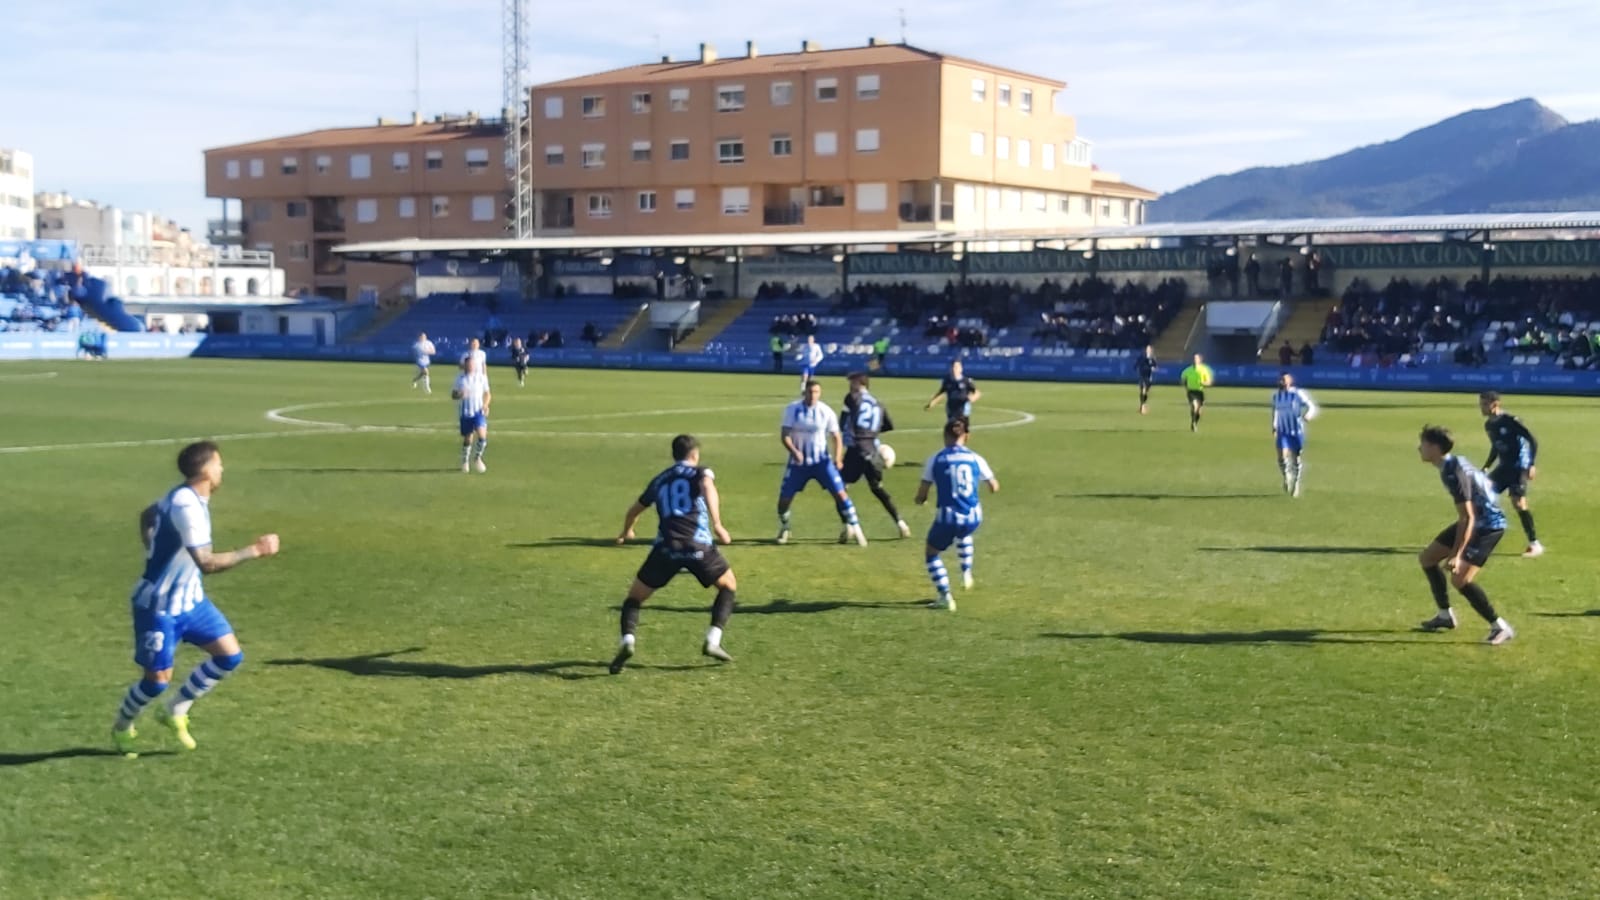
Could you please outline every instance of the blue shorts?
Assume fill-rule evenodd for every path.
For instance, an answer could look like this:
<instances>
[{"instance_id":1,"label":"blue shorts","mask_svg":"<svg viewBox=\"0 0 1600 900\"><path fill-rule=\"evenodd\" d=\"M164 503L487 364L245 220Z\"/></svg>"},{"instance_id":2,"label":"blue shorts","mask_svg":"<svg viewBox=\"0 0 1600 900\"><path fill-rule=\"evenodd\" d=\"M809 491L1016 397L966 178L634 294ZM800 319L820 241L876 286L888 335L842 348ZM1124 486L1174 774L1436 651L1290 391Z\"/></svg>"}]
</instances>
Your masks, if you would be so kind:
<instances>
[{"instance_id":1,"label":"blue shorts","mask_svg":"<svg viewBox=\"0 0 1600 900\"><path fill-rule=\"evenodd\" d=\"M158 671L172 668L179 640L198 646L203 646L233 632L232 626L220 611L209 599L205 599L188 612L175 616L164 615L148 609L134 608L132 613L135 648L133 661L146 671Z\"/></svg>"},{"instance_id":2,"label":"blue shorts","mask_svg":"<svg viewBox=\"0 0 1600 900\"><path fill-rule=\"evenodd\" d=\"M1281 433L1276 436L1276 448L1281 452L1286 450L1298 455L1303 452L1304 440L1304 435L1294 435Z\"/></svg>"},{"instance_id":3,"label":"blue shorts","mask_svg":"<svg viewBox=\"0 0 1600 900\"><path fill-rule=\"evenodd\" d=\"M831 459L824 462L810 465L797 465L791 461L786 468L780 492L781 497L791 497L801 492L810 481L815 480L825 489L835 495L845 492L845 485L838 469Z\"/></svg>"},{"instance_id":4,"label":"blue shorts","mask_svg":"<svg viewBox=\"0 0 1600 900\"><path fill-rule=\"evenodd\" d=\"M460 433L463 437L474 435L479 429L487 429L486 413L480 412L470 416L461 416L459 421Z\"/></svg>"},{"instance_id":5,"label":"blue shorts","mask_svg":"<svg viewBox=\"0 0 1600 900\"><path fill-rule=\"evenodd\" d=\"M927 544L939 551L947 550L957 539L972 536L978 529L981 523L981 521L962 524L936 522L930 527L927 537Z\"/></svg>"},{"instance_id":6,"label":"blue shorts","mask_svg":"<svg viewBox=\"0 0 1600 900\"><path fill-rule=\"evenodd\" d=\"M813 380L815 370L813 366L807 365L803 365L802 370L802 379L805 381Z\"/></svg>"}]
</instances>

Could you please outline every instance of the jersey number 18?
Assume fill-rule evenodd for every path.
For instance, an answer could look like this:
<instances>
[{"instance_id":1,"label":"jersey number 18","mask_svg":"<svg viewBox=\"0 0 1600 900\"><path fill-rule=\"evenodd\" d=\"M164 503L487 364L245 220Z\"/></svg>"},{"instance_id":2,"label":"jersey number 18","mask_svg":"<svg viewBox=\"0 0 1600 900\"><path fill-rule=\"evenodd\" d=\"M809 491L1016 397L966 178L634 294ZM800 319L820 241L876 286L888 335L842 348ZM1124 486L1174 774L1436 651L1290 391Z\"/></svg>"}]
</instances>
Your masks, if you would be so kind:
<instances>
[{"instance_id":1,"label":"jersey number 18","mask_svg":"<svg viewBox=\"0 0 1600 900\"><path fill-rule=\"evenodd\" d=\"M688 480L675 479L663 485L658 489L657 504L660 511L665 515L679 517L688 515L692 512L691 505L691 489Z\"/></svg>"}]
</instances>

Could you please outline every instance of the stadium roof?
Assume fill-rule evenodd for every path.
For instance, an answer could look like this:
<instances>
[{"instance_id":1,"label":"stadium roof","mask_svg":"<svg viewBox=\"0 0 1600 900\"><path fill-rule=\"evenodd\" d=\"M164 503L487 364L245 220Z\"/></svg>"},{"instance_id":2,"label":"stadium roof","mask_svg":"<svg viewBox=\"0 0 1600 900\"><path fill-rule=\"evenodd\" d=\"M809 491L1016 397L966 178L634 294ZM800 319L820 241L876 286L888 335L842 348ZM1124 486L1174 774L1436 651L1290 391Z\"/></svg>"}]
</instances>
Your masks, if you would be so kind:
<instances>
[{"instance_id":1,"label":"stadium roof","mask_svg":"<svg viewBox=\"0 0 1600 900\"><path fill-rule=\"evenodd\" d=\"M1600 211L1381 217L1314 218L1150 223L1141 225L1065 230L1047 235L1029 235L1040 239L1115 239L1177 237L1205 237L1407 233L1498 232L1529 230L1600 229ZM963 236L963 240L1017 240L1018 236L1013 234L975 238Z\"/></svg>"},{"instance_id":2,"label":"stadium roof","mask_svg":"<svg viewBox=\"0 0 1600 900\"><path fill-rule=\"evenodd\" d=\"M557 252L668 249L678 250L744 247L845 247L947 243L958 238L954 232L890 230L780 233L727 233L671 235L565 236L483 239L405 239L340 245L333 252L356 258L394 257L403 254L438 253L497 253L521 251L553 251Z\"/></svg>"}]
</instances>

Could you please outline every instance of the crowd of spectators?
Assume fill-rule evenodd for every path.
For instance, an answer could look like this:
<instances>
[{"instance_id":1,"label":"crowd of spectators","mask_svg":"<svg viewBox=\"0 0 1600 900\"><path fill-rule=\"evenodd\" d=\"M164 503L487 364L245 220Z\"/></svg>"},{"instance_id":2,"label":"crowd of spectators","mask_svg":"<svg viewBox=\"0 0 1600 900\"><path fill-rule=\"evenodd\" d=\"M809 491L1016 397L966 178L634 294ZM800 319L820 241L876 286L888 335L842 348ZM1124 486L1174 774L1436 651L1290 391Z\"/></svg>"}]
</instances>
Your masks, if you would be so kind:
<instances>
[{"instance_id":1,"label":"crowd of spectators","mask_svg":"<svg viewBox=\"0 0 1600 900\"><path fill-rule=\"evenodd\" d=\"M816 335L818 331L818 321L816 316L808 312L774 316L768 334L790 338Z\"/></svg>"},{"instance_id":2,"label":"crowd of spectators","mask_svg":"<svg viewBox=\"0 0 1600 900\"><path fill-rule=\"evenodd\" d=\"M1568 368L1600 368L1600 344L1589 323L1600 319L1600 275L1583 278L1532 278L1499 276L1487 281L1475 277L1461 284L1445 276L1421 282L1397 276L1379 290L1362 278L1353 280L1323 325L1322 344L1354 364L1411 365L1437 361L1426 349L1429 345L1446 345L1447 358L1458 365L1488 365L1492 353L1552 358Z\"/></svg>"},{"instance_id":3,"label":"crowd of spectators","mask_svg":"<svg viewBox=\"0 0 1600 900\"><path fill-rule=\"evenodd\" d=\"M0 267L0 331L75 331L80 328L84 313L79 301L85 297L87 277L79 266L67 272L34 268L27 270L14 266Z\"/></svg>"}]
</instances>

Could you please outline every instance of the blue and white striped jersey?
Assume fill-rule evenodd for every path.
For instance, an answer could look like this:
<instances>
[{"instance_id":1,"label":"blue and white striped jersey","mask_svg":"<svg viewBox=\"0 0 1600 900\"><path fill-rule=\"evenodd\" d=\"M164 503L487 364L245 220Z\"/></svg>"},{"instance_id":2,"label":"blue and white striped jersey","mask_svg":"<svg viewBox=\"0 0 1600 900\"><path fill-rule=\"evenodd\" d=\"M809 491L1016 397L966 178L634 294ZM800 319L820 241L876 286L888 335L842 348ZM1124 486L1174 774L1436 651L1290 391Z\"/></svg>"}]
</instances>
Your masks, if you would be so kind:
<instances>
[{"instance_id":1,"label":"blue and white striped jersey","mask_svg":"<svg viewBox=\"0 0 1600 900\"><path fill-rule=\"evenodd\" d=\"M1318 410L1310 397L1305 391L1297 387L1285 389L1281 387L1274 392L1272 399L1272 415L1274 432L1279 435L1290 436L1302 436L1306 430L1306 420L1315 416Z\"/></svg>"},{"instance_id":2,"label":"blue and white striped jersey","mask_svg":"<svg viewBox=\"0 0 1600 900\"><path fill-rule=\"evenodd\" d=\"M460 392L459 407L459 414L462 419L473 417L485 411L484 402L489 392L487 377L480 371L458 375L452 392Z\"/></svg>"},{"instance_id":3,"label":"blue and white striped jersey","mask_svg":"<svg viewBox=\"0 0 1600 900\"><path fill-rule=\"evenodd\" d=\"M979 485L995 478L994 474L985 459L964 446L945 447L929 458L924 467L921 480L935 486L938 500L935 522L945 524L977 524L982 522L982 510L979 493Z\"/></svg>"},{"instance_id":4,"label":"blue and white striped jersey","mask_svg":"<svg viewBox=\"0 0 1600 900\"><path fill-rule=\"evenodd\" d=\"M818 464L831 459L828 444L828 434L840 434L840 424L834 412L826 405L820 402L809 408L802 399L789 404L785 410L782 421L782 428L790 430L791 440L802 456L801 464L808 465Z\"/></svg>"},{"instance_id":5,"label":"blue and white striped jersey","mask_svg":"<svg viewBox=\"0 0 1600 900\"><path fill-rule=\"evenodd\" d=\"M799 360L805 367L814 369L824 359L824 353L820 344L811 343L802 345L798 356Z\"/></svg>"},{"instance_id":6,"label":"blue and white striped jersey","mask_svg":"<svg viewBox=\"0 0 1600 900\"><path fill-rule=\"evenodd\" d=\"M436 353L436 349L434 345L431 341L418 341L413 344L413 352L418 365L426 366L430 361L430 357Z\"/></svg>"},{"instance_id":7,"label":"blue and white striped jersey","mask_svg":"<svg viewBox=\"0 0 1600 900\"><path fill-rule=\"evenodd\" d=\"M187 485L181 485L168 493L158 504L153 538L147 552L143 575L134 588L132 600L136 607L174 616L189 612L205 598L201 572L188 549L209 546L212 541L208 502Z\"/></svg>"}]
</instances>

